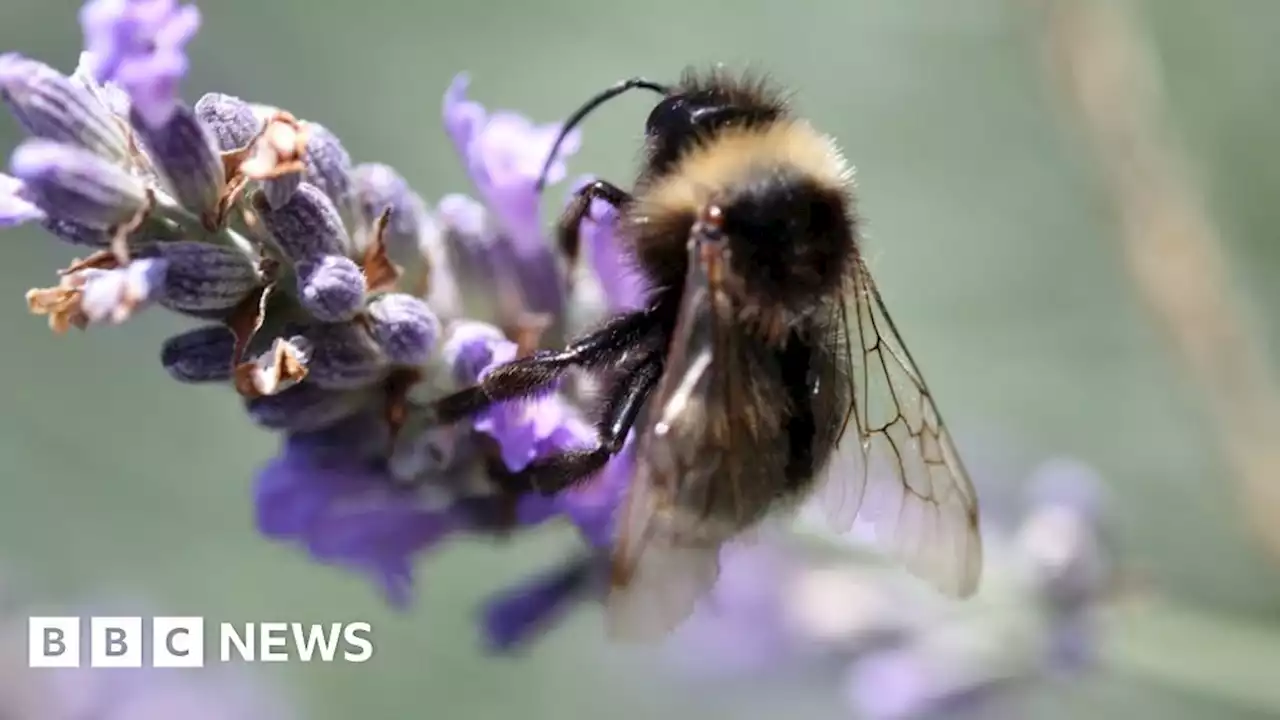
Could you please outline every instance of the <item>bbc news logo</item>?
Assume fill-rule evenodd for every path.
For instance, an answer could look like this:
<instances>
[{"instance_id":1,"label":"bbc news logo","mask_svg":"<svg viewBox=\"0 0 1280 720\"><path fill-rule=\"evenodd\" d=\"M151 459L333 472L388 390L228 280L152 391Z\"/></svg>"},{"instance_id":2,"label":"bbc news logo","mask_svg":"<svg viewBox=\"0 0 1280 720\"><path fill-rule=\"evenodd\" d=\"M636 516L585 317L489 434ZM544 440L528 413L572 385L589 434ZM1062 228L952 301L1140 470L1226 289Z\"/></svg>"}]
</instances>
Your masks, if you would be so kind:
<instances>
[{"instance_id":1,"label":"bbc news logo","mask_svg":"<svg viewBox=\"0 0 1280 720\"><path fill-rule=\"evenodd\" d=\"M61 668L80 667L87 647L89 667L143 667L146 648L150 666L162 668L202 667L210 657L206 652L206 623L203 617L153 617L145 629L143 617L30 617L29 622L29 666L35 668ZM216 658L218 662L244 661L251 662L335 662L364 663L373 657L372 628L367 622L317 624L292 622L230 623L216 623Z\"/></svg>"}]
</instances>

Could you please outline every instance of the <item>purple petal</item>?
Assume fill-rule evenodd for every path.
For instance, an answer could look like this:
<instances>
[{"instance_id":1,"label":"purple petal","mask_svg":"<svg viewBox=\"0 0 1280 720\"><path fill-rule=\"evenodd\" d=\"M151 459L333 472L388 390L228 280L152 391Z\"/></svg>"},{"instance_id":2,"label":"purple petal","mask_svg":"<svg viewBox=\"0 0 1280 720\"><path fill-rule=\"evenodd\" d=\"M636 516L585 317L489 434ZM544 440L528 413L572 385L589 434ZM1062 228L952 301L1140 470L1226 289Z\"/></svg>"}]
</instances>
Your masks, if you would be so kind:
<instances>
[{"instance_id":1,"label":"purple petal","mask_svg":"<svg viewBox=\"0 0 1280 720\"><path fill-rule=\"evenodd\" d=\"M597 199L592 203L589 216L583 221L581 228L582 241L594 272L605 295L608 310L613 313L642 308L647 294L646 283L631 259L623 250L616 226L619 219L617 211L605 201Z\"/></svg>"},{"instance_id":2,"label":"purple petal","mask_svg":"<svg viewBox=\"0 0 1280 720\"><path fill-rule=\"evenodd\" d=\"M80 19L85 38L85 49L91 56L91 70L98 82L117 81L130 97L133 109L145 123L158 127L167 122L177 105L177 85L188 69L185 49L200 25L199 10L193 5L178 6L174 0L90 0L81 10Z\"/></svg>"},{"instance_id":3,"label":"purple petal","mask_svg":"<svg viewBox=\"0 0 1280 720\"><path fill-rule=\"evenodd\" d=\"M299 261L297 265L297 282L299 297L303 306L313 317L323 322L340 322L352 319L363 306L366 291L365 276L357 263L342 255L327 254L315 256Z\"/></svg>"},{"instance_id":4,"label":"purple petal","mask_svg":"<svg viewBox=\"0 0 1280 720\"><path fill-rule=\"evenodd\" d=\"M451 325L442 351L443 357L453 375L454 381L460 385L468 385L476 383L486 368L498 363L514 359L517 347L507 339L500 329L486 323L470 321L459 321Z\"/></svg>"},{"instance_id":5,"label":"purple petal","mask_svg":"<svg viewBox=\"0 0 1280 720\"><path fill-rule=\"evenodd\" d=\"M9 228L18 226L28 222L43 220L46 216L40 209L24 197L23 183L16 178L0 173L0 228Z\"/></svg>"},{"instance_id":6,"label":"purple petal","mask_svg":"<svg viewBox=\"0 0 1280 720\"><path fill-rule=\"evenodd\" d=\"M260 531L271 538L301 542L317 560L353 568L375 579L392 605L402 606L408 602L412 580L412 557L435 546L462 527L461 521L447 511L420 507L410 490L394 486L379 463L338 455L314 456L295 447L274 460L259 473L256 493L257 523Z\"/></svg>"},{"instance_id":7,"label":"purple petal","mask_svg":"<svg viewBox=\"0 0 1280 720\"><path fill-rule=\"evenodd\" d=\"M578 558L527 579L512 588L502 591L485 602L482 612L482 626L489 649L506 652L526 644L542 634L578 602L590 596L597 566L594 556Z\"/></svg>"},{"instance_id":8,"label":"purple petal","mask_svg":"<svg viewBox=\"0 0 1280 720\"><path fill-rule=\"evenodd\" d=\"M573 522L582 536L592 547L604 549L612 547L615 537L615 517L626 495L634 470L634 449L632 443L628 443L624 450L613 457L598 476L589 482L572 487L556 496L557 507Z\"/></svg>"},{"instance_id":9,"label":"purple petal","mask_svg":"<svg viewBox=\"0 0 1280 720\"><path fill-rule=\"evenodd\" d=\"M466 98L467 78L459 75L446 93L444 104L445 125L480 195L500 228L499 234L512 257L510 270L519 284L526 311L560 316L564 306L564 284L554 252L543 231L540 214L540 197L534 186L560 126L556 124L538 126L517 113L503 111L488 115L481 106ZM566 139L557 157L561 160L576 151L579 140L576 132ZM555 162L548 180L554 183L564 176L563 162Z\"/></svg>"}]
</instances>

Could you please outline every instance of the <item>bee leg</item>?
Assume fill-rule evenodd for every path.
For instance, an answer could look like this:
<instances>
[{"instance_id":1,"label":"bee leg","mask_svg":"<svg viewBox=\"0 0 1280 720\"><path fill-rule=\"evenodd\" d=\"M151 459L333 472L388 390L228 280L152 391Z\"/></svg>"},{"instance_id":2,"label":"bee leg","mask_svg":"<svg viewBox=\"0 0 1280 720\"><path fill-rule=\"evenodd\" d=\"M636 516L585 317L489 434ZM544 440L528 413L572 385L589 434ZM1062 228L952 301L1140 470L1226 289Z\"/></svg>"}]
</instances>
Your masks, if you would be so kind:
<instances>
[{"instance_id":1,"label":"bee leg","mask_svg":"<svg viewBox=\"0 0 1280 720\"><path fill-rule=\"evenodd\" d=\"M544 390L571 367L598 368L614 364L638 343L642 343L660 327L657 306L616 316L599 329L579 339L561 351L540 351L493 369L478 384L443 397L431 403L427 408L430 424L449 424L470 416L498 402L532 395Z\"/></svg>"},{"instance_id":2,"label":"bee leg","mask_svg":"<svg viewBox=\"0 0 1280 720\"><path fill-rule=\"evenodd\" d=\"M592 202L596 199L602 199L617 209L631 202L632 198L630 193L606 181L596 180L585 185L577 191L562 215L557 225L557 240L559 249L567 260L571 270L576 266L580 253L580 230L583 220L589 215Z\"/></svg>"},{"instance_id":3,"label":"bee leg","mask_svg":"<svg viewBox=\"0 0 1280 720\"><path fill-rule=\"evenodd\" d=\"M640 365L619 384L606 403L598 429L600 440L595 448L569 450L535 460L519 472L507 473L495 478L507 491L516 493L537 492L546 495L554 494L597 473L615 455L620 452L646 401L658 383L662 372L662 355L655 354Z\"/></svg>"}]
</instances>

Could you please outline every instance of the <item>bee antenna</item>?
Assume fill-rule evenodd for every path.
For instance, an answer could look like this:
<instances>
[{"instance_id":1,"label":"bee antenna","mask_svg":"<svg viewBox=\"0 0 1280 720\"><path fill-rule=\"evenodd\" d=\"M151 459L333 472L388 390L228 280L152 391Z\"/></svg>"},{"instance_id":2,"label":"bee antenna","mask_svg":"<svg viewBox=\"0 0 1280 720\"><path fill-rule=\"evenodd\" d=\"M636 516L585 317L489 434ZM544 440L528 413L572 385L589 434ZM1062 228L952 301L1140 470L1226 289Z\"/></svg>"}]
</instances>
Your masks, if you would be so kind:
<instances>
[{"instance_id":1,"label":"bee antenna","mask_svg":"<svg viewBox=\"0 0 1280 720\"><path fill-rule=\"evenodd\" d=\"M539 175L535 188L536 192L541 192L545 186L548 173L556 158L560 147L569 133L600 105L622 94L635 89L649 90L664 95L670 94L670 87L638 77L634 77L617 83L596 94L572 113L564 123L555 141Z\"/></svg>"}]
</instances>

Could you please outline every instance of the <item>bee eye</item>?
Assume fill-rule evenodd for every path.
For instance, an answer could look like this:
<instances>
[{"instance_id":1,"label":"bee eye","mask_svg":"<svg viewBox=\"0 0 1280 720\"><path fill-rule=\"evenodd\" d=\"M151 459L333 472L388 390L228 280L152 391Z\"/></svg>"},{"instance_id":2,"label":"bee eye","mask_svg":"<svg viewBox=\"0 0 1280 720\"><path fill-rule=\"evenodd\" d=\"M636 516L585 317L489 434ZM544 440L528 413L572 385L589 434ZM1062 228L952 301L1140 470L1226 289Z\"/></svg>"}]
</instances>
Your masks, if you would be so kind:
<instances>
[{"instance_id":1,"label":"bee eye","mask_svg":"<svg viewBox=\"0 0 1280 720\"><path fill-rule=\"evenodd\" d=\"M684 96L667 97L657 104L648 116L645 126L647 134L651 136L665 135L685 130L692 124Z\"/></svg>"},{"instance_id":2,"label":"bee eye","mask_svg":"<svg viewBox=\"0 0 1280 720\"><path fill-rule=\"evenodd\" d=\"M651 112L646 122L646 134L652 137L661 136L678 136L697 131L709 130L731 118L734 114L732 108L717 104L702 102L688 96L678 95L663 99Z\"/></svg>"}]
</instances>

